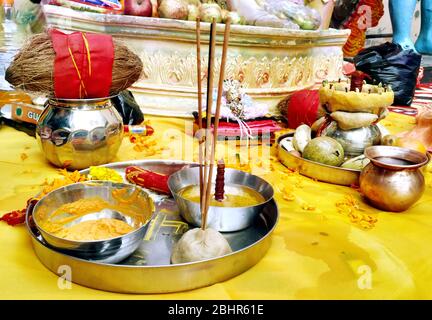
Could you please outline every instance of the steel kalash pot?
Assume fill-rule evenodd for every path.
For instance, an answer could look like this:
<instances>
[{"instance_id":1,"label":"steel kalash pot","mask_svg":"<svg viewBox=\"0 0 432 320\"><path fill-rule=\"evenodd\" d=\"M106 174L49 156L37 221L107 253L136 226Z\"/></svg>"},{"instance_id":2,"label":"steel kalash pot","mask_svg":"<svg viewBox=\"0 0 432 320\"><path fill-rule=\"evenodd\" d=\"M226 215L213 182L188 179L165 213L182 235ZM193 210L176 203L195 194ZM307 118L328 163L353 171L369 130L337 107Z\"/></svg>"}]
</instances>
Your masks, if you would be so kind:
<instances>
[{"instance_id":1,"label":"steel kalash pot","mask_svg":"<svg viewBox=\"0 0 432 320\"><path fill-rule=\"evenodd\" d=\"M90 166L108 163L115 157L122 141L123 135L123 123L121 117L111 102L110 98L86 99L53 99L48 100L37 124L36 135L39 144L47 159L54 165L74 170L84 169Z\"/></svg>"}]
</instances>

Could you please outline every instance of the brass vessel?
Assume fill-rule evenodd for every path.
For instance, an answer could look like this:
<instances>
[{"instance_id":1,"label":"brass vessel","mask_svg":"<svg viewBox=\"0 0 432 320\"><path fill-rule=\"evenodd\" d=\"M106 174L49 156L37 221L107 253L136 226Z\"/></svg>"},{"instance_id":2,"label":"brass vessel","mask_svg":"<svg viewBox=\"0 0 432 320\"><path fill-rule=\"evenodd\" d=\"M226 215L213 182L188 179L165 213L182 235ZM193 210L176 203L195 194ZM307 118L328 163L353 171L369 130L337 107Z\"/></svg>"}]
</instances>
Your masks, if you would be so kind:
<instances>
[{"instance_id":1,"label":"brass vessel","mask_svg":"<svg viewBox=\"0 0 432 320\"><path fill-rule=\"evenodd\" d=\"M409 149L390 146L372 146L365 149L365 154L371 161L363 170L360 176L360 188L362 193L373 206L386 211L401 212L406 210L420 199L425 189L425 180L421 168L429 162L430 158L425 154Z\"/></svg>"}]
</instances>

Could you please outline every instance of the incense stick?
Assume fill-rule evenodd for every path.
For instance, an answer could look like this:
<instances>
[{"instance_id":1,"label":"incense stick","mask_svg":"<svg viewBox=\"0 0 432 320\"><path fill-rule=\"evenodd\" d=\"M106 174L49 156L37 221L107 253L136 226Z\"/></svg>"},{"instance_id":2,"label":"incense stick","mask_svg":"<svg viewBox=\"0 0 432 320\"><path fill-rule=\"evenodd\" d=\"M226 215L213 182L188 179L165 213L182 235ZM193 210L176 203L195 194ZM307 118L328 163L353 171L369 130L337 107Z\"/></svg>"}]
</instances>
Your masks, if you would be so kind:
<instances>
[{"instance_id":1,"label":"incense stick","mask_svg":"<svg viewBox=\"0 0 432 320\"><path fill-rule=\"evenodd\" d=\"M220 112L221 103L223 90L223 85L225 74L225 69L227 52L229 40L230 30L230 26L231 22L229 18L225 25L224 38L221 61L217 97L215 116L213 131L213 143L211 148L210 163L207 184L205 180L204 182L207 186L205 194L203 221L203 229L205 229L207 220L207 216L209 208L211 196L211 192L212 180L215 158L215 152L217 140Z\"/></svg>"},{"instance_id":2,"label":"incense stick","mask_svg":"<svg viewBox=\"0 0 432 320\"><path fill-rule=\"evenodd\" d=\"M204 231L206 227L206 199L207 189L210 188L207 183L209 172L208 170L209 168L208 162L209 158L209 150L211 143L210 139L211 119L213 100L213 89L214 67L215 46L216 38L216 22L213 18L210 29L209 49L208 68L207 94L206 107L206 116L207 120L205 145L204 156L205 163L204 168L204 177L203 192L200 196L203 200L202 223L201 227Z\"/></svg>"},{"instance_id":3,"label":"incense stick","mask_svg":"<svg viewBox=\"0 0 432 320\"><path fill-rule=\"evenodd\" d=\"M201 136L202 132L202 93L201 70L201 51L200 28L200 20L199 16L196 20L196 33L197 55L197 77L198 99L198 116L199 136L198 134L199 139L198 144L199 142L199 174L200 196L203 191L203 158L202 160L203 155L202 144L203 140ZM200 197L200 207L201 213L203 210L203 199L204 198Z\"/></svg>"}]
</instances>

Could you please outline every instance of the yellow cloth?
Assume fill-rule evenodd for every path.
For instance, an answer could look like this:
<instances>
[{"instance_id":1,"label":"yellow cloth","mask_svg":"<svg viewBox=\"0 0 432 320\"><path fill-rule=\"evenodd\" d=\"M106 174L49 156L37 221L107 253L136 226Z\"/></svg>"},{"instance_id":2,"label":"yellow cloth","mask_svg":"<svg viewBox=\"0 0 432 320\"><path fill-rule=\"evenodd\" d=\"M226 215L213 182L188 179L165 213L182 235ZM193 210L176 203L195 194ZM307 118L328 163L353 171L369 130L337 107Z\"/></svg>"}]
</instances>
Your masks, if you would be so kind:
<instances>
[{"instance_id":1,"label":"yellow cloth","mask_svg":"<svg viewBox=\"0 0 432 320\"><path fill-rule=\"evenodd\" d=\"M269 252L255 267L231 280L205 288L181 293L161 295L125 295L93 290L73 283L71 290L60 290L57 286L58 278L41 264L32 250L30 239L24 226L12 227L0 222L0 298L77 299L152 299L156 298L169 299L346 299L370 298L375 299L405 298L410 299L432 298L432 257L431 253L432 233L431 211L432 207L432 181L430 177L431 167L427 171L427 186L425 196L408 211L400 214L380 212L366 205L354 189L322 183L291 173L274 158L270 163L262 163L258 156L252 155L251 166L254 171L272 183L276 190L276 198L280 211L280 217ZM58 176L56 169L46 162L34 139L23 133L7 127L1 127L0 135L0 214L25 207L27 199L37 193L46 178L50 179ZM115 161L143 159L152 154L151 158L171 158L192 160L190 150L191 139L181 132L191 129L191 122L179 119L148 117L155 129L156 150L134 151L132 145L126 138ZM336 204L344 199L351 194L364 211L353 211L361 215L369 214L378 220L373 229L367 230L352 222L345 211L339 213ZM384 122L389 131L394 132L410 129L414 123L414 118L393 114ZM224 154L231 157L236 155L232 148ZM186 146L186 152L181 152L181 145ZM262 148L252 147L252 152ZM371 279L370 288L367 279ZM367 277L370 270L371 278Z\"/></svg>"}]
</instances>

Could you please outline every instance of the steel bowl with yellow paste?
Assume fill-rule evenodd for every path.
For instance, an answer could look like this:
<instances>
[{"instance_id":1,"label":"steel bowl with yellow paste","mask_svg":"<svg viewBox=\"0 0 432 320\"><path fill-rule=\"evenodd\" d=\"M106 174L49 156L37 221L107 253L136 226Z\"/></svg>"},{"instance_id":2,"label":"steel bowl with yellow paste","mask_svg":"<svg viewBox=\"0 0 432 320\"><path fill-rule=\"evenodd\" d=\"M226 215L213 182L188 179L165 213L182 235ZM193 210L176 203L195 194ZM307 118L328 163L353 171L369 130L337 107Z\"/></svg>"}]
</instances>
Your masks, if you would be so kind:
<instances>
[{"instance_id":1,"label":"steel bowl with yellow paste","mask_svg":"<svg viewBox=\"0 0 432 320\"><path fill-rule=\"evenodd\" d=\"M121 213L125 215L136 216L135 211L130 207L136 205L137 199L137 191L126 199L121 198L123 189L112 191L113 197L117 200L117 204L112 204L97 196L80 199L76 201L64 204L58 208L47 217L40 217L40 226L47 232L60 238L78 241L85 241L104 240L118 237L129 233L135 230L139 227L139 223L135 223L133 226L124 221L113 218L104 218L87 220L76 223L74 221L88 214L92 213L99 212L105 209L110 209Z\"/></svg>"}]
</instances>

